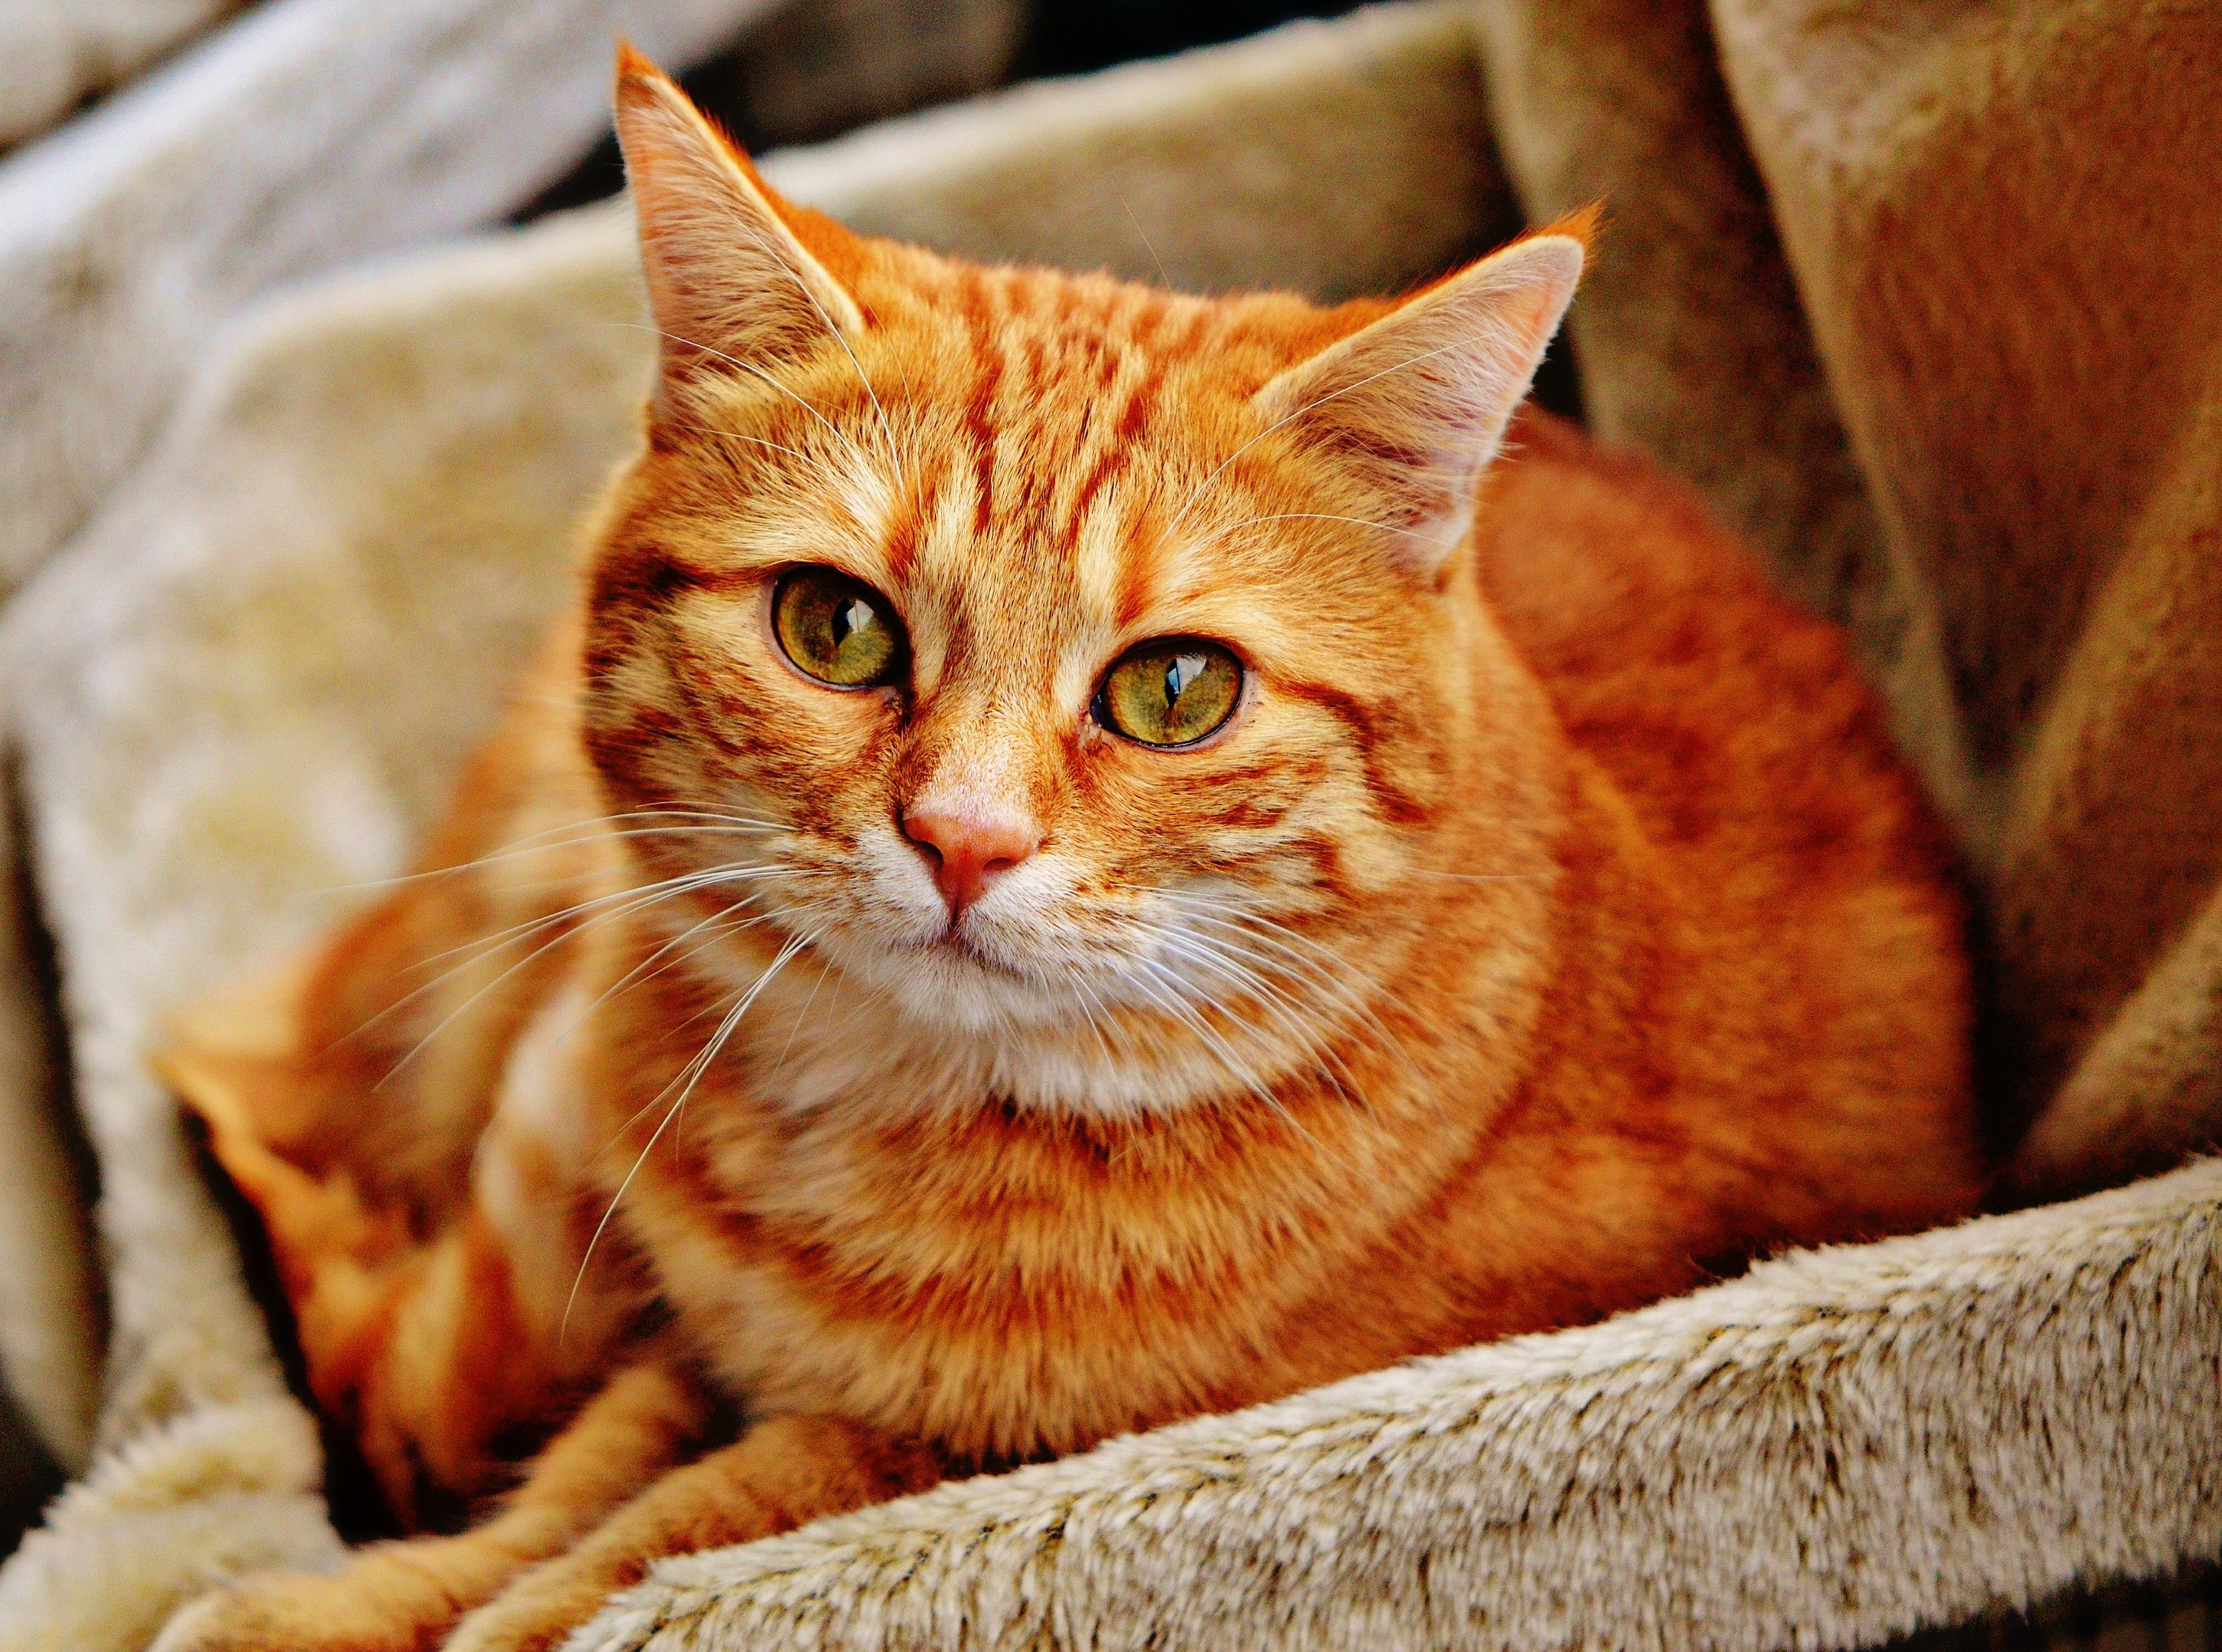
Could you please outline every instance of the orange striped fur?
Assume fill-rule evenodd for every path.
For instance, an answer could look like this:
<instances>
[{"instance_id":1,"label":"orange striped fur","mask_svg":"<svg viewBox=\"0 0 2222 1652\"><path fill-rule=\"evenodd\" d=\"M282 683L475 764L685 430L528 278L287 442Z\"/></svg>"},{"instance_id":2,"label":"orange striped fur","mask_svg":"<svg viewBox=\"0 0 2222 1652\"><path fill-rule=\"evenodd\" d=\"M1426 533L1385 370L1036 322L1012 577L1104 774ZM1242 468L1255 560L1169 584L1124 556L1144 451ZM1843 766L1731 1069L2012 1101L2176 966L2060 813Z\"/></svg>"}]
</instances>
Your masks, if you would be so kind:
<instances>
[{"instance_id":1,"label":"orange striped fur","mask_svg":"<svg viewBox=\"0 0 2222 1652\"><path fill-rule=\"evenodd\" d=\"M1408 298L1321 310L1288 295L1189 298L1095 277L987 268L863 238L778 200L653 69L625 60L618 106L665 358L642 450L606 502L582 597L465 782L426 869L297 968L189 1023L166 1063L269 1226L319 1404L351 1429L403 1517L487 1503L480 1525L368 1555L336 1578L254 1580L188 1611L166 1647L549 1647L660 1554L737 1541L931 1483L1480 1340L1583 1322L1685 1288L1760 1250L1916 1228L1967 1210L1976 1191L1960 913L1935 832L1832 633L1788 608L1679 489L1540 414L1508 424L1572 290L1585 225L1547 231ZM1208 638L1240 662L1242 693L1225 725L1191 747L1152 748L1101 723L1098 685L1130 646L1164 636ZM901 623L907 650L883 687L833 689L789 661L774 595L798 566L840 569ZM531 1442L553 1438L514 1491L495 1498Z\"/></svg>"}]
</instances>

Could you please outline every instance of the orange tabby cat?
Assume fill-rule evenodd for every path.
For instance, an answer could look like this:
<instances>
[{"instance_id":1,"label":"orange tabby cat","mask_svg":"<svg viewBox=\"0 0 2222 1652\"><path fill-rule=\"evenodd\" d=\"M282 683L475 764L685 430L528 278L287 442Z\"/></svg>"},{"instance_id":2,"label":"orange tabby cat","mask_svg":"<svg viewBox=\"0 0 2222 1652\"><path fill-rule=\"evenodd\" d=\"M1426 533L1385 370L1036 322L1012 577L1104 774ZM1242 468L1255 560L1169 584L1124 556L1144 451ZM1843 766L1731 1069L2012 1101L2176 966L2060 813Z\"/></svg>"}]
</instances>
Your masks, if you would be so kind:
<instances>
[{"instance_id":1,"label":"orange tabby cat","mask_svg":"<svg viewBox=\"0 0 2222 1652\"><path fill-rule=\"evenodd\" d=\"M480 1524L367 1550L336 1577L253 1579L185 1612L164 1648L549 1648L661 1555L750 1538L932 1483L1507 1333L1577 1323L1686 1287L1755 1250L1918 1227L1967 1209L1975 1185L1960 920L1934 832L1832 634L1787 608L1679 489L1518 405L1578 279L1584 223L1533 236L1407 298L1322 310L1286 295L1192 299L1096 278L979 267L859 237L775 198L666 79L628 54L618 111L663 357L642 450L606 501L581 600L468 777L428 867L304 964L196 1019L166 1063L268 1226L320 1404L353 1434L405 1521L474 1506Z\"/></svg>"}]
</instances>

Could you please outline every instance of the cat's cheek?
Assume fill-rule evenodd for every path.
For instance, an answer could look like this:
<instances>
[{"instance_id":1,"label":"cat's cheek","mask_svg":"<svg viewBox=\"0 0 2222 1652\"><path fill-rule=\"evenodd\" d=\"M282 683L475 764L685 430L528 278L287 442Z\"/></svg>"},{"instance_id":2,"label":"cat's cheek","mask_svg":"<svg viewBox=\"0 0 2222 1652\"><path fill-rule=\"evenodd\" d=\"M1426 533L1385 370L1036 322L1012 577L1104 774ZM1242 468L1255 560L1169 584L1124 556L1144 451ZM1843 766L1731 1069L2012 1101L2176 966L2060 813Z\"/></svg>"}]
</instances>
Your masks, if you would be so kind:
<instances>
[{"instance_id":1,"label":"cat's cheek","mask_svg":"<svg viewBox=\"0 0 2222 1652\"><path fill-rule=\"evenodd\" d=\"M896 839L893 833L875 833L860 840L855 851L856 873L865 892L873 930L896 945L924 945L939 938L948 927L948 910L923 860L911 845Z\"/></svg>"}]
</instances>

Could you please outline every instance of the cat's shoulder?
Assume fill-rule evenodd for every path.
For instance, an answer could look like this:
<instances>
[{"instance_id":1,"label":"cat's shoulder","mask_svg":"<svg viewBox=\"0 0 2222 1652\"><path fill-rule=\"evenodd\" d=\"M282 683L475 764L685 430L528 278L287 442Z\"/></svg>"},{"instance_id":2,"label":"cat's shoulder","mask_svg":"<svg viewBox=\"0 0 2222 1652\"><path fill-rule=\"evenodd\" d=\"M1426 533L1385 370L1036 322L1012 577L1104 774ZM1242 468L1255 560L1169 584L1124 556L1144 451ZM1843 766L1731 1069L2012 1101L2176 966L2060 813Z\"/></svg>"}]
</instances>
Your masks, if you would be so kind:
<instances>
[{"instance_id":1,"label":"cat's shoulder","mask_svg":"<svg viewBox=\"0 0 2222 1652\"><path fill-rule=\"evenodd\" d=\"M1752 694L1814 707L1814 697L1867 702L1841 631L1785 594L1756 554L1717 518L1693 487L1642 455L1595 441L1567 421L1531 409L1514 425L1506 458L1488 476L1474 534L1478 575L1493 611L1533 668L1548 682L1643 695L1648 675L1663 689L1668 678L1701 680L1710 696Z\"/></svg>"},{"instance_id":2,"label":"cat's shoulder","mask_svg":"<svg viewBox=\"0 0 2222 1652\"><path fill-rule=\"evenodd\" d=\"M1795 602L1689 485L1640 455L1599 444L1565 421L1530 412L1515 428L1515 450L1490 475L1476 526L1477 574L1494 618L1551 700L1571 744L1608 776L1657 837L1736 866L1790 856L1845 856L1875 878L1935 878L1949 858L1935 820L1896 753L1879 698L1863 680L1841 629Z\"/></svg>"}]
</instances>

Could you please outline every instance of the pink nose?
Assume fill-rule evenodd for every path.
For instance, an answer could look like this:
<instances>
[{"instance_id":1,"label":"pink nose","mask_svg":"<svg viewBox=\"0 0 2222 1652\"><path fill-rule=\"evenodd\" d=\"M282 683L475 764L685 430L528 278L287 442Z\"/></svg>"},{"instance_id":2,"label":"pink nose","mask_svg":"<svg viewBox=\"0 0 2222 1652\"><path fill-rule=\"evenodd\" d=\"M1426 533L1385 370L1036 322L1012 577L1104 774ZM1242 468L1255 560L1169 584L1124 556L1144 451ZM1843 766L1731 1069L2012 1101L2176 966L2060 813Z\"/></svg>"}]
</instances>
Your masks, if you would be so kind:
<instances>
[{"instance_id":1,"label":"pink nose","mask_svg":"<svg viewBox=\"0 0 2222 1652\"><path fill-rule=\"evenodd\" d=\"M904 815L903 829L932 863L937 884L951 907L952 918L960 914L983 893L989 879L1022 863L1034 853L1042 838L1039 826L1020 814L980 816L928 808Z\"/></svg>"}]
</instances>

